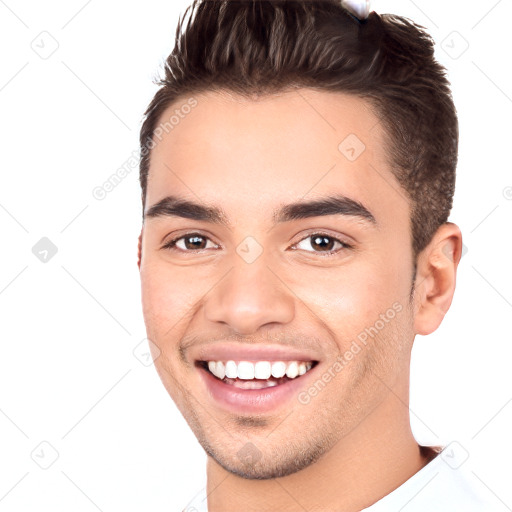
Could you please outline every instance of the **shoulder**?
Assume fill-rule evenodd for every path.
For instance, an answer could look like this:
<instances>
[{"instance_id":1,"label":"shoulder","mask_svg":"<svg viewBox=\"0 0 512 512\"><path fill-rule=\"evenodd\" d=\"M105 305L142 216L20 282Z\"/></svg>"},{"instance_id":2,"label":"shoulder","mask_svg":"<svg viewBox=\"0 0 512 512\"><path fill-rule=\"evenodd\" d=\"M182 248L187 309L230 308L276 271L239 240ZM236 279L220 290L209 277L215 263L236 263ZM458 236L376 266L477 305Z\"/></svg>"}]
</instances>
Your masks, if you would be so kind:
<instances>
[{"instance_id":1,"label":"shoulder","mask_svg":"<svg viewBox=\"0 0 512 512\"><path fill-rule=\"evenodd\" d=\"M439 452L429 463L398 488L365 510L369 512L382 512L402 509L412 512L452 512L457 509L466 512L503 512L504 508L503 503L475 473L468 459L468 453L458 442L454 441L443 448Z\"/></svg>"},{"instance_id":2,"label":"shoulder","mask_svg":"<svg viewBox=\"0 0 512 512\"><path fill-rule=\"evenodd\" d=\"M202 488L194 497L185 507L182 512L207 512L207 501L206 488Z\"/></svg>"}]
</instances>

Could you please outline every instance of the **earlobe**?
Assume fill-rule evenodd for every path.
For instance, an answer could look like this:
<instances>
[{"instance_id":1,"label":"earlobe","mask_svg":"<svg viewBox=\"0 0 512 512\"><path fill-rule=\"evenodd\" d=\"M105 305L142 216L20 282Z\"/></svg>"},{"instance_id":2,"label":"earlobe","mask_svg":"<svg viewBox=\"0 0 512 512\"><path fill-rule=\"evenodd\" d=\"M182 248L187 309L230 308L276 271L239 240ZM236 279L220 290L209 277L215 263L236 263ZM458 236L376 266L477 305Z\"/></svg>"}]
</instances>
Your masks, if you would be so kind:
<instances>
[{"instance_id":1,"label":"earlobe","mask_svg":"<svg viewBox=\"0 0 512 512\"><path fill-rule=\"evenodd\" d=\"M429 244L421 253L418 258L418 267L415 285L415 303L416 307L415 324L415 333L423 335L427 335L435 331L439 326L451 304L455 289L457 267L462 253L462 235L458 226L452 223L444 223L437 231Z\"/></svg>"},{"instance_id":2,"label":"earlobe","mask_svg":"<svg viewBox=\"0 0 512 512\"><path fill-rule=\"evenodd\" d=\"M142 247L142 240L143 230L141 230L141 232L138 238L138 260L137 264L140 272L141 259Z\"/></svg>"}]
</instances>

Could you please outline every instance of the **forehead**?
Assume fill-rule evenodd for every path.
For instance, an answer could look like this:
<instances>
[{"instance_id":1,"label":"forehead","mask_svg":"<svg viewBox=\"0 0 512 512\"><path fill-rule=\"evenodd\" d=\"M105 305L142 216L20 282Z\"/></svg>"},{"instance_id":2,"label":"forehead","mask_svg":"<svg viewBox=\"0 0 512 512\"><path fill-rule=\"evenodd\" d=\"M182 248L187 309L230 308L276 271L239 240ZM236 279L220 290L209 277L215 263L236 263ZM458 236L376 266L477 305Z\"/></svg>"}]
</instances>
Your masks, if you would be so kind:
<instances>
[{"instance_id":1,"label":"forehead","mask_svg":"<svg viewBox=\"0 0 512 512\"><path fill-rule=\"evenodd\" d=\"M366 101L351 95L307 89L298 90L250 99L226 92L208 92L181 99L168 108L161 117L159 125L165 127L152 150L146 202L148 207L170 193L191 199L217 203L221 200L224 208L241 208L245 211L259 211L278 202L295 201L299 198L326 195L334 191L367 203L380 197L381 207L394 208L393 202L404 201L404 195L390 170L386 153L386 138L381 124Z\"/></svg>"}]
</instances>

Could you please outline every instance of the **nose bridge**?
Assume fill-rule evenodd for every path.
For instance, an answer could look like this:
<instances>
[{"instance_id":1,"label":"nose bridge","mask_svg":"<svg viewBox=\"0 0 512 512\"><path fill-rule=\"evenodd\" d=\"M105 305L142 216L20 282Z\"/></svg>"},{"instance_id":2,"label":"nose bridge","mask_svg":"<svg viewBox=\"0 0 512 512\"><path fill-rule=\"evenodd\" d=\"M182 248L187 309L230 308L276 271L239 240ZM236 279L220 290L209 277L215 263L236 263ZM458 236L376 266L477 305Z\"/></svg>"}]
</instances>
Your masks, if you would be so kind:
<instances>
[{"instance_id":1,"label":"nose bridge","mask_svg":"<svg viewBox=\"0 0 512 512\"><path fill-rule=\"evenodd\" d=\"M230 328L242 334L249 334L257 331L261 326L272 323L280 323L284 324L290 322L294 316L294 303L292 294L268 266L267 258L261 254L256 260L249 263L242 256L234 255L232 267L225 277L217 284L207 296L204 306L207 320L214 322L227 324Z\"/></svg>"}]
</instances>

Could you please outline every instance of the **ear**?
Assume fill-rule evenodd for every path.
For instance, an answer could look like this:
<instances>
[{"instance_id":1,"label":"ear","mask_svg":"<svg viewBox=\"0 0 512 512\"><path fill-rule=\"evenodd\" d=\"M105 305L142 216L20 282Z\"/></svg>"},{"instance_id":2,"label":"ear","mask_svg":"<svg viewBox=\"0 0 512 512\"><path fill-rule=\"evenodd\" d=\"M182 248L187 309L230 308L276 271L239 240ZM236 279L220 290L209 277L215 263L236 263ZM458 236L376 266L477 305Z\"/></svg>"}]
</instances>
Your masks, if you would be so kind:
<instances>
[{"instance_id":1,"label":"ear","mask_svg":"<svg viewBox=\"0 0 512 512\"><path fill-rule=\"evenodd\" d=\"M141 259L142 247L142 243L143 229L141 229L141 232L138 238L138 260L137 264L140 272Z\"/></svg>"},{"instance_id":2,"label":"ear","mask_svg":"<svg viewBox=\"0 0 512 512\"><path fill-rule=\"evenodd\" d=\"M415 333L423 335L430 334L438 328L451 304L455 289L457 268L462 254L462 235L460 229L455 224L447 222L439 227L428 246L418 256L414 298L415 298Z\"/></svg>"}]
</instances>

